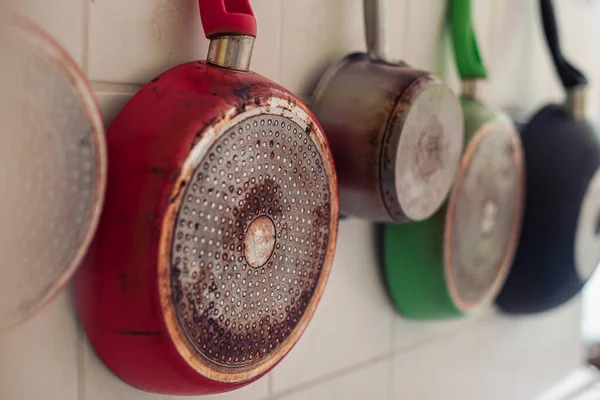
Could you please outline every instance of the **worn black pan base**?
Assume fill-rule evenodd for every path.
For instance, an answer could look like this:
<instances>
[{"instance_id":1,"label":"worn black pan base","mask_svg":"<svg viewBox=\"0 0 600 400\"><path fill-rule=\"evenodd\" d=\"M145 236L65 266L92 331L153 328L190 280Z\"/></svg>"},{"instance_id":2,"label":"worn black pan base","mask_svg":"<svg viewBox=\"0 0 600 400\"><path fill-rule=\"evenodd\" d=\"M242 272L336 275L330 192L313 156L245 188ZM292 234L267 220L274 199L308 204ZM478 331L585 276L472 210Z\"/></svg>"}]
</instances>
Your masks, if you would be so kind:
<instances>
[{"instance_id":1,"label":"worn black pan base","mask_svg":"<svg viewBox=\"0 0 600 400\"><path fill-rule=\"evenodd\" d=\"M538 112L521 133L526 162L526 204L522 234L513 267L503 288L497 299L497 304L504 312L517 314L542 312L553 308L567 301L580 291L586 281L577 275L575 260L575 234L581 205L589 183L600 164L600 153L597 140L590 126L571 117L560 105L549 105Z\"/></svg>"}]
</instances>

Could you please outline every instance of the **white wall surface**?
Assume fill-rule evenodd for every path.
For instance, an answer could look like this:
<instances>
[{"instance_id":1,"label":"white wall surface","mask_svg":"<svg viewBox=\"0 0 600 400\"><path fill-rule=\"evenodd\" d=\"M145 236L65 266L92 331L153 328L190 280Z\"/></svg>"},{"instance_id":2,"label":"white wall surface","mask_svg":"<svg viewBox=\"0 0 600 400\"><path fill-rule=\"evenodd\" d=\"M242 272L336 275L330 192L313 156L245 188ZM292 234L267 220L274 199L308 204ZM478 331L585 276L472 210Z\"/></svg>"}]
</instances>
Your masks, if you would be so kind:
<instances>
[{"instance_id":1,"label":"white wall surface","mask_svg":"<svg viewBox=\"0 0 600 400\"><path fill-rule=\"evenodd\" d=\"M372 224L352 219L341 222L337 254L328 286L316 314L298 345L272 373L245 389L209 399L288 399L333 399L356 400L368 399L531 400L579 365L582 359L580 332L580 303L577 299L551 313L525 318L507 318L490 309L471 319L450 322L416 323L402 319L389 305L378 274ZM43 26L65 46L92 82L107 125L136 90L163 70L183 62L206 57L207 42L202 33L196 0L1 0ZM78 323L70 288L49 305L41 314L0 341L0 399L91 400L174 400L174 397L150 395L131 388L114 377L96 357ZM306 98L316 80L328 65L351 50L364 50L361 0L251 0L260 26L252 68ZM477 30L491 76L484 93L488 100L497 106L531 112L549 100L561 100L561 92L542 39L535 0L474 0ZM459 85L444 28L445 0L389 0L390 37L394 57L404 59L416 67L435 70L457 90ZM596 0L556 0L566 51L588 74L591 82L590 117L599 121L600 99L600 2Z\"/></svg>"}]
</instances>

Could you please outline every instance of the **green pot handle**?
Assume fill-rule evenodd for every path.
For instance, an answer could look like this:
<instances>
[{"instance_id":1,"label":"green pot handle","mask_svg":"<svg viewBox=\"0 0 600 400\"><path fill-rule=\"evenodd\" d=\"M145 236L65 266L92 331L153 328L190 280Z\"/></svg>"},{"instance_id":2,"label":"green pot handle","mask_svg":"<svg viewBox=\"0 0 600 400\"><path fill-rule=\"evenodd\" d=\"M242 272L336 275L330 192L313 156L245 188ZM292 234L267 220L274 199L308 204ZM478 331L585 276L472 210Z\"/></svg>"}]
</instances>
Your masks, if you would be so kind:
<instances>
[{"instance_id":1,"label":"green pot handle","mask_svg":"<svg viewBox=\"0 0 600 400\"><path fill-rule=\"evenodd\" d=\"M482 61L479 51L477 41L471 19L471 0L450 0L450 8L449 13L454 53L457 66L460 75L462 79L475 79L479 78L484 79L487 77L487 70Z\"/></svg>"}]
</instances>

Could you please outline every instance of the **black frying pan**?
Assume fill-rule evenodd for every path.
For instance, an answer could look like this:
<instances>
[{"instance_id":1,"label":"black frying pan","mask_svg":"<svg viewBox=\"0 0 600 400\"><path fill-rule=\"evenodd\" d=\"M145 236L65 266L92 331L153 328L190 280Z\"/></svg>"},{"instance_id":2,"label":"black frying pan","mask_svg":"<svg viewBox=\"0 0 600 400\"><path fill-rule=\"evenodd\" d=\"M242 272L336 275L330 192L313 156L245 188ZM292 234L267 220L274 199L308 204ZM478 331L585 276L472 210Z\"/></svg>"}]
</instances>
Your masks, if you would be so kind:
<instances>
[{"instance_id":1,"label":"black frying pan","mask_svg":"<svg viewBox=\"0 0 600 400\"><path fill-rule=\"evenodd\" d=\"M497 303L502 310L508 313L532 313L545 311L564 303L578 293L594 271L600 259L600 144L594 130L584 119L584 98L587 82L585 76L565 59L560 48L555 18L551 0L540 0L541 10L546 39L557 71L567 95L566 105L550 104L541 109L521 131L522 141L525 150L527 194L522 234L514 264L503 289L497 299Z\"/></svg>"}]
</instances>

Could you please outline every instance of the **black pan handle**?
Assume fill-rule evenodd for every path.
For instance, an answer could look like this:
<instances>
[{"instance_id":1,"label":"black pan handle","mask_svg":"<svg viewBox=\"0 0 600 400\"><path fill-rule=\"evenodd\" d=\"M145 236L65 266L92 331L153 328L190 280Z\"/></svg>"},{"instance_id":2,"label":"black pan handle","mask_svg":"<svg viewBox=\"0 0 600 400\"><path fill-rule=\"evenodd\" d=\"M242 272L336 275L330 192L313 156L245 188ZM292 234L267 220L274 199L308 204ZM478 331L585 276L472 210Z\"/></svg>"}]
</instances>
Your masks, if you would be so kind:
<instances>
[{"instance_id":1,"label":"black pan handle","mask_svg":"<svg viewBox=\"0 0 600 400\"><path fill-rule=\"evenodd\" d=\"M567 89L571 89L577 86L586 85L588 81L583 73L566 60L561 50L556 19L554 10L552 0L540 0L541 11L545 35L555 66L563 85Z\"/></svg>"}]
</instances>

